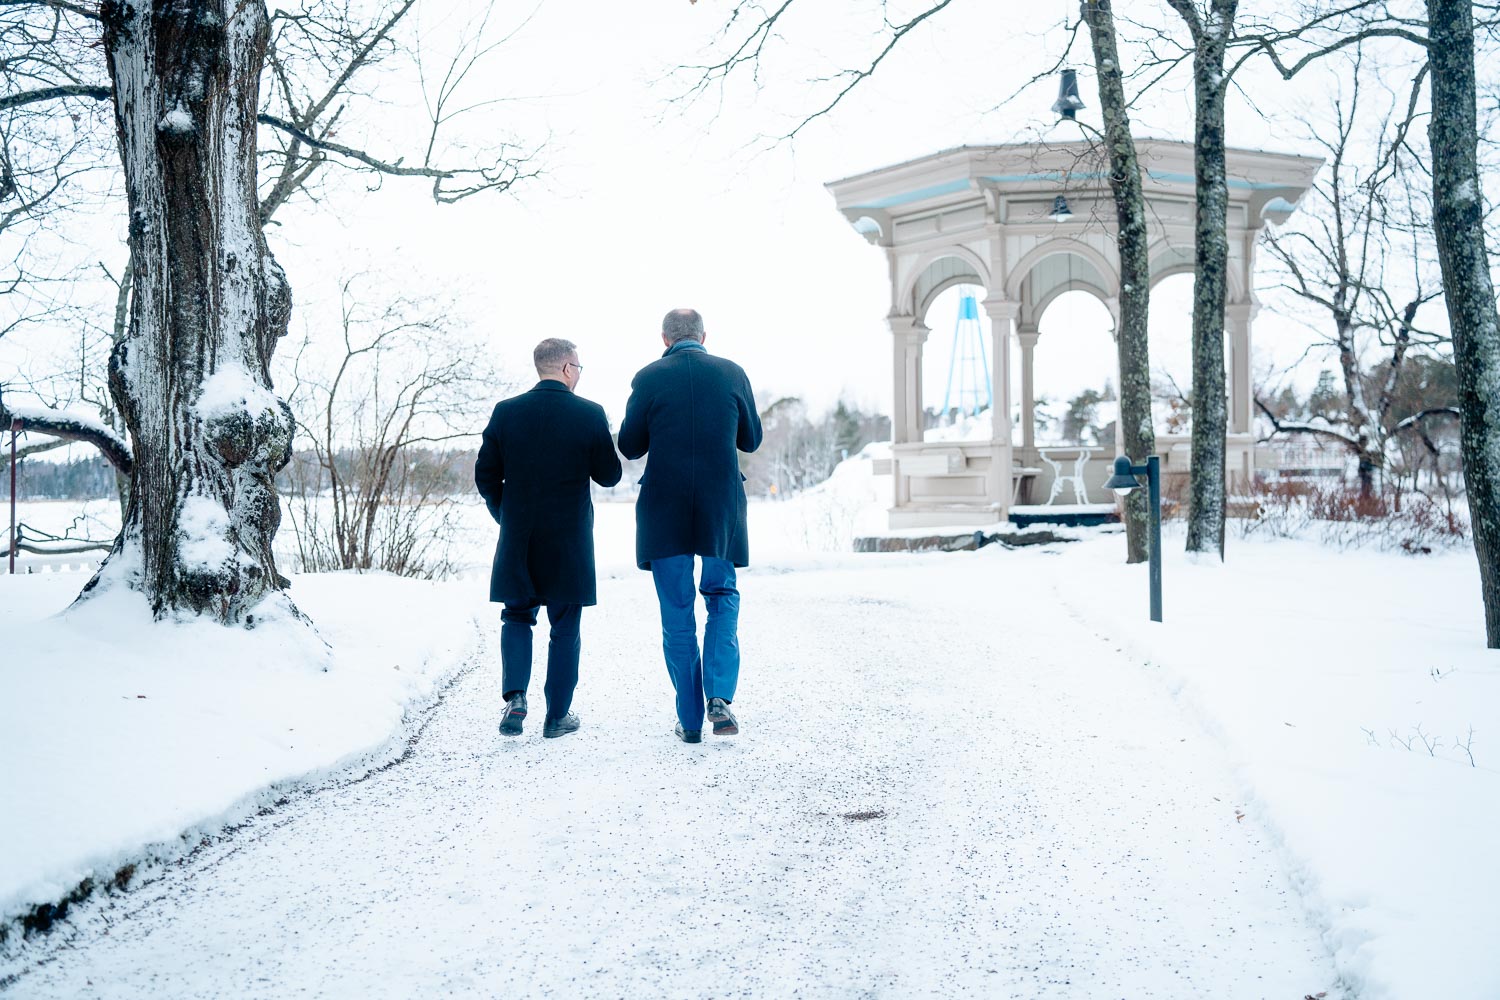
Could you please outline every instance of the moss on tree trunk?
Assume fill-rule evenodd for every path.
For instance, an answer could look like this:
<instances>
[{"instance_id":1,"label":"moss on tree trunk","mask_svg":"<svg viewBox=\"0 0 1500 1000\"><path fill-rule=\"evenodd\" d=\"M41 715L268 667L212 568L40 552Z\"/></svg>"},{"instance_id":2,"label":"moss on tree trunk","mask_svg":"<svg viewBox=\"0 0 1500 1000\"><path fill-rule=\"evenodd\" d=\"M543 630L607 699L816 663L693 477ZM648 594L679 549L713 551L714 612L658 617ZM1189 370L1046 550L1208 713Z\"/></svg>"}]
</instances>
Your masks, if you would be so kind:
<instances>
[{"instance_id":1,"label":"moss on tree trunk","mask_svg":"<svg viewBox=\"0 0 1500 1000\"><path fill-rule=\"evenodd\" d=\"M1224 320L1228 258L1227 221L1228 205L1224 118L1225 58L1238 0L1211 0L1206 15L1200 14L1196 0L1168 0L1189 27L1194 44L1196 222L1195 227L1195 273L1192 333L1192 416L1187 537L1187 551L1223 555L1225 530L1227 402L1224 368Z\"/></svg>"},{"instance_id":2,"label":"moss on tree trunk","mask_svg":"<svg viewBox=\"0 0 1500 1000\"><path fill-rule=\"evenodd\" d=\"M1488 647L1500 648L1500 486L1500 335L1500 323L1485 243L1483 202L1478 169L1473 9L1470 0L1428 0L1432 112L1428 128L1433 162L1434 224L1458 382L1460 441L1476 554L1479 562Z\"/></svg>"},{"instance_id":3,"label":"moss on tree trunk","mask_svg":"<svg viewBox=\"0 0 1500 1000\"><path fill-rule=\"evenodd\" d=\"M1119 321L1116 333L1120 388L1119 415L1124 450L1137 463L1155 453L1155 438L1152 424L1148 324L1150 284L1149 245L1145 205L1137 153L1129 120L1110 0L1086 0L1083 14L1089 27L1100 94L1100 103L1118 226L1117 248L1120 265ZM1135 490L1126 497L1127 562L1142 562L1148 558L1149 511L1146 490Z\"/></svg>"}]
</instances>

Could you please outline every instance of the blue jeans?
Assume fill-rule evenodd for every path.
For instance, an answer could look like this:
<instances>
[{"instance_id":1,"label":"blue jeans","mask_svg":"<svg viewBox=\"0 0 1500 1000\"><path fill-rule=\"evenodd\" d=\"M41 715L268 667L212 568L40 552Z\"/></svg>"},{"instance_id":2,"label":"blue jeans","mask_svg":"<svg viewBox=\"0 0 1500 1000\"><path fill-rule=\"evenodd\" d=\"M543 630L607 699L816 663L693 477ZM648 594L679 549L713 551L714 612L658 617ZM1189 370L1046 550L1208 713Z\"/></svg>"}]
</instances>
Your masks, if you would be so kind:
<instances>
[{"instance_id":1,"label":"blue jeans","mask_svg":"<svg viewBox=\"0 0 1500 1000\"><path fill-rule=\"evenodd\" d=\"M652 559L651 569L659 601L663 632L663 649L667 667L676 692L676 711L684 730L701 730L708 699L717 697L731 703L735 695L740 663L737 627L739 600L734 567L731 561L703 556L698 589L704 597L707 613L702 654L700 658L695 616L695 596L693 582L694 555Z\"/></svg>"},{"instance_id":2,"label":"blue jeans","mask_svg":"<svg viewBox=\"0 0 1500 1000\"><path fill-rule=\"evenodd\" d=\"M546 608L550 626L547 662L547 673L544 689L548 720L560 719L568 713L577 683L581 647L580 632L581 606L574 604L547 604ZM515 692L525 693L531 676L533 648L532 630L537 621L538 603L522 605L505 604L501 616L502 693L507 696Z\"/></svg>"}]
</instances>

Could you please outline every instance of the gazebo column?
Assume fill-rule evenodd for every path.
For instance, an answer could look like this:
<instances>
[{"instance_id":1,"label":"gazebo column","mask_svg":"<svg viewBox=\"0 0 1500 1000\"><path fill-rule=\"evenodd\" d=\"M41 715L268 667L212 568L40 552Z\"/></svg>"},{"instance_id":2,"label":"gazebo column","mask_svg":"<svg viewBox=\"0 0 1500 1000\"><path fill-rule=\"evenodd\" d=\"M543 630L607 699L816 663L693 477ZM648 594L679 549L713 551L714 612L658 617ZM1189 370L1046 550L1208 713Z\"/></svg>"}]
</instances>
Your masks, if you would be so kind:
<instances>
[{"instance_id":1,"label":"gazebo column","mask_svg":"<svg viewBox=\"0 0 1500 1000\"><path fill-rule=\"evenodd\" d=\"M1112 325L1110 333L1118 349L1118 340L1121 322L1121 304L1118 296L1111 296L1102 301L1111 316ZM1120 405L1117 403L1114 439L1115 455L1125 454L1123 427ZM1116 379L1117 397L1123 395L1123 375L1119 368L1117 348ZM1138 460L1145 461L1144 456Z\"/></svg>"},{"instance_id":2,"label":"gazebo column","mask_svg":"<svg viewBox=\"0 0 1500 1000\"><path fill-rule=\"evenodd\" d=\"M1023 325L1018 328L1017 337L1020 348L1021 369L1022 423L1022 449L1028 456L1035 447L1034 349L1039 337L1039 331L1035 325Z\"/></svg>"},{"instance_id":3,"label":"gazebo column","mask_svg":"<svg viewBox=\"0 0 1500 1000\"><path fill-rule=\"evenodd\" d=\"M1237 302L1228 304L1225 311L1226 338L1229 350L1229 432L1239 434L1250 433L1252 426L1253 389L1250 350L1250 325L1256 309L1255 302Z\"/></svg>"},{"instance_id":4,"label":"gazebo column","mask_svg":"<svg viewBox=\"0 0 1500 1000\"><path fill-rule=\"evenodd\" d=\"M1228 434L1241 436L1239 441L1231 443L1226 456L1227 472L1230 483L1248 484L1254 476L1254 447L1249 438L1252 425L1253 389L1250 350L1250 325L1257 307L1253 301L1228 303L1225 312L1225 323L1229 362Z\"/></svg>"},{"instance_id":5,"label":"gazebo column","mask_svg":"<svg viewBox=\"0 0 1500 1000\"><path fill-rule=\"evenodd\" d=\"M992 382L994 402L992 408L993 440L1011 443L1012 428L1010 412L1011 394L1010 367L1010 342L1014 325L1020 314L1020 303L1012 300L988 298L982 303L991 321L992 345Z\"/></svg>"},{"instance_id":6,"label":"gazebo column","mask_svg":"<svg viewBox=\"0 0 1500 1000\"><path fill-rule=\"evenodd\" d=\"M907 315L892 315L887 317L893 338L893 400L892 441L897 444L923 441L922 357L924 344L930 330L916 317Z\"/></svg>"},{"instance_id":7,"label":"gazebo column","mask_svg":"<svg viewBox=\"0 0 1500 1000\"><path fill-rule=\"evenodd\" d=\"M1011 341L1021 310L1021 302L1000 298L985 298L983 305L991 322L992 346L992 440L991 463L987 486L988 500L997 505L1000 519L1008 517L1011 498L1014 449L1012 437L1010 351Z\"/></svg>"}]
</instances>

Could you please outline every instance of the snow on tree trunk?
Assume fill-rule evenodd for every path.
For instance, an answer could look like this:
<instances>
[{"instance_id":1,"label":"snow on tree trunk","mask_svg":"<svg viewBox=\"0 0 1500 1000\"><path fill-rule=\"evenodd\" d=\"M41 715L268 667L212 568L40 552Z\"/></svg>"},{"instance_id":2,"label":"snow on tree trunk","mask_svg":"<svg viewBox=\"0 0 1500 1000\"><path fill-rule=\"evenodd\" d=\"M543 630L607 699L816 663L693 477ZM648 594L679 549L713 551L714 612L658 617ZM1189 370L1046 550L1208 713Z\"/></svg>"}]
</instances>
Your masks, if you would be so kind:
<instances>
[{"instance_id":1,"label":"snow on tree trunk","mask_svg":"<svg viewBox=\"0 0 1500 1000\"><path fill-rule=\"evenodd\" d=\"M1121 270L1120 317L1116 333L1120 383L1119 417L1125 451L1137 463L1156 453L1152 421L1148 329L1148 312L1150 285L1149 248L1145 206L1138 160L1128 115L1110 0L1087 0L1083 13L1089 26L1098 81L1106 147L1110 160L1110 180L1118 221L1117 247ZM1127 530L1127 562L1136 563L1148 559L1149 510L1145 489L1130 492L1124 505Z\"/></svg>"},{"instance_id":2,"label":"snow on tree trunk","mask_svg":"<svg viewBox=\"0 0 1500 1000\"><path fill-rule=\"evenodd\" d=\"M268 16L261 0L106 0L100 8L128 201L133 290L129 328L111 355L110 388L132 435L135 461L125 520L116 548L85 592L114 579L145 593L156 616L207 615L225 624L254 625L263 599L288 584L275 569L271 543L281 515L272 477L290 459L291 411L272 391L268 365L277 341L286 331L290 310L290 288L265 243L255 194L258 86L268 35Z\"/></svg>"},{"instance_id":3,"label":"snow on tree trunk","mask_svg":"<svg viewBox=\"0 0 1500 1000\"><path fill-rule=\"evenodd\" d=\"M1484 215L1477 163L1476 89L1472 6L1470 0L1428 0L1432 114L1428 128L1433 162L1434 224L1458 380L1461 449L1476 552L1479 561L1488 647L1500 648L1500 468L1500 323L1485 244Z\"/></svg>"},{"instance_id":4,"label":"snow on tree trunk","mask_svg":"<svg viewBox=\"0 0 1500 1000\"><path fill-rule=\"evenodd\" d=\"M1188 21L1194 35L1196 223L1192 355L1192 422L1187 551L1223 555L1225 527L1227 406L1224 367L1224 321L1228 259L1227 220L1228 203L1224 127L1225 52L1237 4L1231 0L1213 0L1207 17L1200 20L1191 0L1170 0Z\"/></svg>"}]
</instances>

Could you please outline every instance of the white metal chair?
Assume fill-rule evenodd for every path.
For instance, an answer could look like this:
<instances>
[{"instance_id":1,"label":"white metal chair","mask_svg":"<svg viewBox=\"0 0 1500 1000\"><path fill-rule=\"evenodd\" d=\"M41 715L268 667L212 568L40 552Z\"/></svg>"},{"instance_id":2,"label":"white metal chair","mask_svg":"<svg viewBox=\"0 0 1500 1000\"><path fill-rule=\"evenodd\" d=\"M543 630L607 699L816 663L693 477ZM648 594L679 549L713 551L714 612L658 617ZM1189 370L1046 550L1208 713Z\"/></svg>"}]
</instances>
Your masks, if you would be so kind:
<instances>
[{"instance_id":1,"label":"white metal chair","mask_svg":"<svg viewBox=\"0 0 1500 1000\"><path fill-rule=\"evenodd\" d=\"M1086 450L1080 450L1073 464L1073 471L1071 475L1063 475L1062 462L1049 456L1046 450L1038 450L1038 456L1052 469L1053 477L1046 505L1052 505L1063 489L1065 483L1071 483L1075 504L1086 504L1090 502L1087 497L1084 473L1091 454Z\"/></svg>"}]
</instances>

